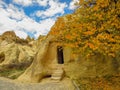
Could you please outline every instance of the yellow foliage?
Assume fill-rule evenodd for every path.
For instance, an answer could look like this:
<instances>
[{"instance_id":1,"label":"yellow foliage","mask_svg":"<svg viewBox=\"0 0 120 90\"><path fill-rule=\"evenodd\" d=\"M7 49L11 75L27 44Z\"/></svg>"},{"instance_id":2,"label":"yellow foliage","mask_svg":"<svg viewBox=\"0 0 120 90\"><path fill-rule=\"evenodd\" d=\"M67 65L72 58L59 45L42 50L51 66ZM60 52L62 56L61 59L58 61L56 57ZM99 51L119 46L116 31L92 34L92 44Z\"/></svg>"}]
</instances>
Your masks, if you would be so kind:
<instances>
[{"instance_id":1,"label":"yellow foliage","mask_svg":"<svg viewBox=\"0 0 120 90\"><path fill-rule=\"evenodd\" d=\"M65 44L72 47L79 48L78 50L81 50L86 51L85 49L88 47L93 51L91 52L98 51L105 54L110 55L114 57L116 52L119 50L120 50L120 0L84 0L80 0L80 4L79 2L80 7L72 14L67 15L59 18L58 19L55 24L51 29L50 34L55 35L55 36L57 40L62 40L64 43ZM89 42L91 43L88 43ZM80 49L81 48L83 49Z\"/></svg>"}]
</instances>

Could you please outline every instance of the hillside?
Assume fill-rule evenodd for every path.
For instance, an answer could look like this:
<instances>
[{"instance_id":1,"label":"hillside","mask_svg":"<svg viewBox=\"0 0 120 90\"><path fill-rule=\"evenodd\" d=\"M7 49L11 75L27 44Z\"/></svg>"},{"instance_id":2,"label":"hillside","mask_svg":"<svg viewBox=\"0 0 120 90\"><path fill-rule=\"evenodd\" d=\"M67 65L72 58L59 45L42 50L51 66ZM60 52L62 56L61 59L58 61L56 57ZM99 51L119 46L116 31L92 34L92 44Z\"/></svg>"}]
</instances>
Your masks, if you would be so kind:
<instances>
[{"instance_id":1,"label":"hillside","mask_svg":"<svg viewBox=\"0 0 120 90\"><path fill-rule=\"evenodd\" d=\"M13 31L8 31L4 33L0 36L0 76L3 76L11 78L15 78L22 73L23 73L24 69L26 68L32 63L34 55L35 55L36 51L35 45L30 44L30 42L34 42L32 40L30 41L22 39L21 39L17 36L16 35ZM18 70L19 72L16 71Z\"/></svg>"},{"instance_id":2,"label":"hillside","mask_svg":"<svg viewBox=\"0 0 120 90\"><path fill-rule=\"evenodd\" d=\"M6 32L0 36L0 76L6 77L8 78L15 79L16 82L29 83L32 85L37 84L36 86L37 88L39 84L41 88L45 85L45 89L48 86L47 90L54 90L61 90L60 87L67 87L65 88L72 87L67 90L120 90L120 11L119 7L120 1L118 0L105 0L107 1L101 0L80 0L80 3L77 3L78 7L73 14L69 14L58 18L53 26L47 36L41 36L36 40L30 38L29 36L25 39L21 39L15 35L15 33L11 31ZM71 86L67 86L68 83ZM25 88L27 87L23 85ZM2 82L5 83L7 82Z\"/></svg>"}]
</instances>

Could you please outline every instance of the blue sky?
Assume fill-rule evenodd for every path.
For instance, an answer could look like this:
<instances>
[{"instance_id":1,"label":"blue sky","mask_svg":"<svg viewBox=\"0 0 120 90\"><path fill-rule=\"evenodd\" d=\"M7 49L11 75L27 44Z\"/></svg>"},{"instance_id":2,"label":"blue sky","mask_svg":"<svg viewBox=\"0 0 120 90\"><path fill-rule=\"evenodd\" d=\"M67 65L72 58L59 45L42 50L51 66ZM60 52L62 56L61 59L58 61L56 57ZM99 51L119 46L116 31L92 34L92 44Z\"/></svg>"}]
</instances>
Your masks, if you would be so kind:
<instances>
[{"instance_id":1,"label":"blue sky","mask_svg":"<svg viewBox=\"0 0 120 90\"><path fill-rule=\"evenodd\" d=\"M10 30L15 31L16 35L22 38L26 38L27 36L28 35L32 37L36 38L40 35L46 35L50 30L50 29L54 24L57 19L57 17L63 16L63 15L71 13L76 9L76 6L73 4L79 1L77 0L0 0L0 34L5 33L3 32L8 31Z\"/></svg>"}]
</instances>

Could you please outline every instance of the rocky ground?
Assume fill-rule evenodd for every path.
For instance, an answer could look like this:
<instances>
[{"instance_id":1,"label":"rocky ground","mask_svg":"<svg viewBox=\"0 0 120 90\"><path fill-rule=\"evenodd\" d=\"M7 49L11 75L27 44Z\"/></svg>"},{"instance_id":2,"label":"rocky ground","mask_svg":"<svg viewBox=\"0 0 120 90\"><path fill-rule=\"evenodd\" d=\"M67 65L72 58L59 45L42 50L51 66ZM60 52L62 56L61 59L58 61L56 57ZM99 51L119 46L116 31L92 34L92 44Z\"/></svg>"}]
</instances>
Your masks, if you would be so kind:
<instances>
[{"instance_id":1,"label":"rocky ground","mask_svg":"<svg viewBox=\"0 0 120 90\"><path fill-rule=\"evenodd\" d=\"M69 80L67 80L60 82L49 81L47 80L43 81L40 83L31 83L33 84L28 83L24 83L18 82L4 78L0 78L0 90L74 90L74 87L68 86L70 85Z\"/></svg>"}]
</instances>

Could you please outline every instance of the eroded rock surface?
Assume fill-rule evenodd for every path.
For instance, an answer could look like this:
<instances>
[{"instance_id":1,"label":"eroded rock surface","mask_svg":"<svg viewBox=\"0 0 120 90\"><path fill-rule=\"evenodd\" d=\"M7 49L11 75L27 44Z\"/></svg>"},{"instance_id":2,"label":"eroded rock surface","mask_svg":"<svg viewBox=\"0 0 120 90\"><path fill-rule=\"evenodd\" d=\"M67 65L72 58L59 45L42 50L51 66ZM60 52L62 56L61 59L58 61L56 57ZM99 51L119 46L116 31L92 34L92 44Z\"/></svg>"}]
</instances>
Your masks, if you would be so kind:
<instances>
[{"instance_id":1,"label":"eroded rock surface","mask_svg":"<svg viewBox=\"0 0 120 90\"><path fill-rule=\"evenodd\" d=\"M24 69L28 67L32 62L35 54L36 54L36 50L35 45L32 44L31 46L29 43L33 41L31 40L30 42L26 39L25 41L25 39L21 39L18 37L16 35L13 31L8 31L4 33L0 36L0 73L1 73L0 76L1 76L2 73L3 75L4 73L3 77L8 72L11 71L10 74L11 72L12 74L12 70L15 71L17 69L21 70L21 69L25 68ZM16 69L14 70L12 69Z\"/></svg>"},{"instance_id":2,"label":"eroded rock surface","mask_svg":"<svg viewBox=\"0 0 120 90\"><path fill-rule=\"evenodd\" d=\"M71 80L62 81L64 82L55 83L57 82L50 82L50 79L48 82L38 83L30 83L32 84L28 83L23 83L15 82L5 79L1 78L3 79L0 78L0 89L3 90L75 90L74 85L73 87L70 81Z\"/></svg>"}]
</instances>

